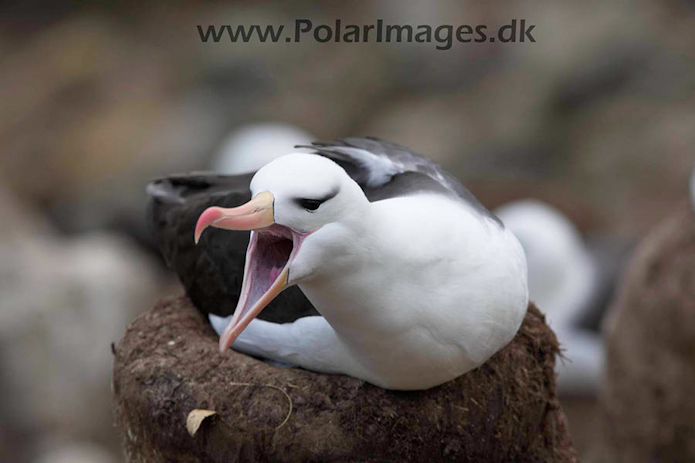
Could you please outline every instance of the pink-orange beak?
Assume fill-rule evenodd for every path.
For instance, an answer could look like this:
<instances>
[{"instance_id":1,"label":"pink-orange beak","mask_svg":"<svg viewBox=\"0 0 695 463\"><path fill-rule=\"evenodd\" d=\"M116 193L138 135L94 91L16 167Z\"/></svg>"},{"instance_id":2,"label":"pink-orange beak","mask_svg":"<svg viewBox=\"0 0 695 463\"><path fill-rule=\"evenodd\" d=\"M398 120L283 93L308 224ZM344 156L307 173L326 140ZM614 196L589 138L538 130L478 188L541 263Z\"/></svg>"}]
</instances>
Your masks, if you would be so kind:
<instances>
[{"instance_id":1,"label":"pink-orange beak","mask_svg":"<svg viewBox=\"0 0 695 463\"><path fill-rule=\"evenodd\" d=\"M260 192L247 203L234 208L229 208L211 207L205 210L198 219L195 229L194 238L195 243L198 243L203 232L207 228L211 226L224 229L233 230L255 230L265 228L274 224L274 196L269 192Z\"/></svg>"},{"instance_id":2,"label":"pink-orange beak","mask_svg":"<svg viewBox=\"0 0 695 463\"><path fill-rule=\"evenodd\" d=\"M247 252L241 294L231 321L220 338L220 351L225 352L247 326L274 298L288 286L289 265L298 251L304 235L296 234L285 227L274 224L274 196L269 192L262 192L253 197L248 203L235 208L228 209L217 207L208 208L201 214L196 225L194 239L197 244L204 230L209 226L230 230L252 230L251 236ZM275 233L257 231L273 226Z\"/></svg>"}]
</instances>

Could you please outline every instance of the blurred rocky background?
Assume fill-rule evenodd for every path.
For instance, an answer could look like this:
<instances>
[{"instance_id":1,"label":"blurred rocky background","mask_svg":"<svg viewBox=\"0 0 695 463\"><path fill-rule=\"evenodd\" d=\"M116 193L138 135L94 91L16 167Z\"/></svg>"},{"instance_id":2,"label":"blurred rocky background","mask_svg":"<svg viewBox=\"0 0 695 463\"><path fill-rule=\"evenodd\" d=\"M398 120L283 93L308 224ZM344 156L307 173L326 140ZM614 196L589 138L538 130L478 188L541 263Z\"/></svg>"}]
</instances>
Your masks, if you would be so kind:
<instances>
[{"instance_id":1,"label":"blurred rocky background","mask_svg":"<svg viewBox=\"0 0 695 463\"><path fill-rule=\"evenodd\" d=\"M357 134L378 136L431 156L457 174L491 209L517 197L541 198L568 216L585 236L602 235L621 242L634 242L670 213L687 196L687 180L695 158L695 4L686 1L588 2L413 2L267 3L244 1L199 4L195 2L125 2L109 7L80 1L61 3L39 1L5 2L0 11L0 461L81 462L116 462L122 460L110 414L110 344L119 338L126 324L162 294L178 288L151 245L143 219L147 180L175 172L211 169L231 133L249 124L265 122L289 124L322 140ZM535 43L454 43L450 50L437 50L434 43L240 43L201 43L196 25L291 25L302 17L316 24L373 24L377 18L396 24L486 24L493 29L517 18L534 25ZM575 443L587 459L595 452L595 397L565 400Z\"/></svg>"}]
</instances>

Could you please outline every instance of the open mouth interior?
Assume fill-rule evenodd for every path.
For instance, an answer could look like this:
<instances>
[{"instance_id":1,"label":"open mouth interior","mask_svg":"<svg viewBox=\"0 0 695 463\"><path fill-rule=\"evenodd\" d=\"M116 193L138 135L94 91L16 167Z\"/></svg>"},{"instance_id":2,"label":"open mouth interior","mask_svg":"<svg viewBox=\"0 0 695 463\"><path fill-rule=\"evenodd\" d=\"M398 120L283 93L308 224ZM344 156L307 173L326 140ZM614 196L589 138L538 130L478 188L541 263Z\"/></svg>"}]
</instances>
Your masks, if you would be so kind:
<instances>
[{"instance_id":1,"label":"open mouth interior","mask_svg":"<svg viewBox=\"0 0 695 463\"><path fill-rule=\"evenodd\" d=\"M248 268L242 295L247 294L240 318L244 316L274 284L288 263L294 247L292 233L286 226L274 225L265 229L253 233L248 251L249 255L247 264Z\"/></svg>"}]
</instances>

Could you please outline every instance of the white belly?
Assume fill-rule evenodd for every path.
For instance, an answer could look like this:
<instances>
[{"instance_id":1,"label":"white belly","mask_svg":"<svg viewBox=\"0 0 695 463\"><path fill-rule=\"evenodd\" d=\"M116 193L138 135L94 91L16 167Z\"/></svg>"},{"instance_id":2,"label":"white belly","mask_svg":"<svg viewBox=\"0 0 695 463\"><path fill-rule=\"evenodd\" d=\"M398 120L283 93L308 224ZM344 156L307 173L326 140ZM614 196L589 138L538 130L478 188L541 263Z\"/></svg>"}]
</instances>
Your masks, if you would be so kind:
<instances>
[{"instance_id":1,"label":"white belly","mask_svg":"<svg viewBox=\"0 0 695 463\"><path fill-rule=\"evenodd\" d=\"M402 208L395 204L374 204L379 223L371 223L374 236L360 237L368 244L338 253L335 260L324 263L321 275L300 284L302 290L335 331L339 340L359 365L351 374L381 386L396 389L424 389L450 380L478 366L512 339L523 319L528 301L525 258L521 247L514 236L489 219L482 220L464 209L461 205L445 200L434 208L432 197L420 205L415 197L394 199L387 202L402 201ZM387 229L399 233L380 233Z\"/></svg>"}]
</instances>

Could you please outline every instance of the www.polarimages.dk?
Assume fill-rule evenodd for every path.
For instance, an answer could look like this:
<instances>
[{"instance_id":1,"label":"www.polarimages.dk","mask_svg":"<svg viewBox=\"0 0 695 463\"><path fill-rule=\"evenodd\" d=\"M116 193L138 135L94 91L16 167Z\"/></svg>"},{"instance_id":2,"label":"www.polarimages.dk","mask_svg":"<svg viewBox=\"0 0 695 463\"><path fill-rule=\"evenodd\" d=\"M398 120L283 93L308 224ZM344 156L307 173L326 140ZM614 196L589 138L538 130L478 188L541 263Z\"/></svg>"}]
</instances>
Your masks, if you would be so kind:
<instances>
[{"instance_id":1,"label":"www.polarimages.dk","mask_svg":"<svg viewBox=\"0 0 695 463\"><path fill-rule=\"evenodd\" d=\"M415 43L436 43L437 50L449 50L455 41L461 43L475 43L492 42L513 43L536 42L533 32L535 25L527 24L525 19L514 19L494 30L486 25L441 25L437 26L385 24L383 20L378 20L374 23L365 25L345 24L338 18L331 24L314 25L310 19L295 19L293 28L285 28L285 25L218 25L196 26L201 40L205 43L211 42L215 43L228 40L232 43L247 43L253 41L276 43L280 42L299 43L311 40L318 43L370 43L396 42Z\"/></svg>"}]
</instances>

